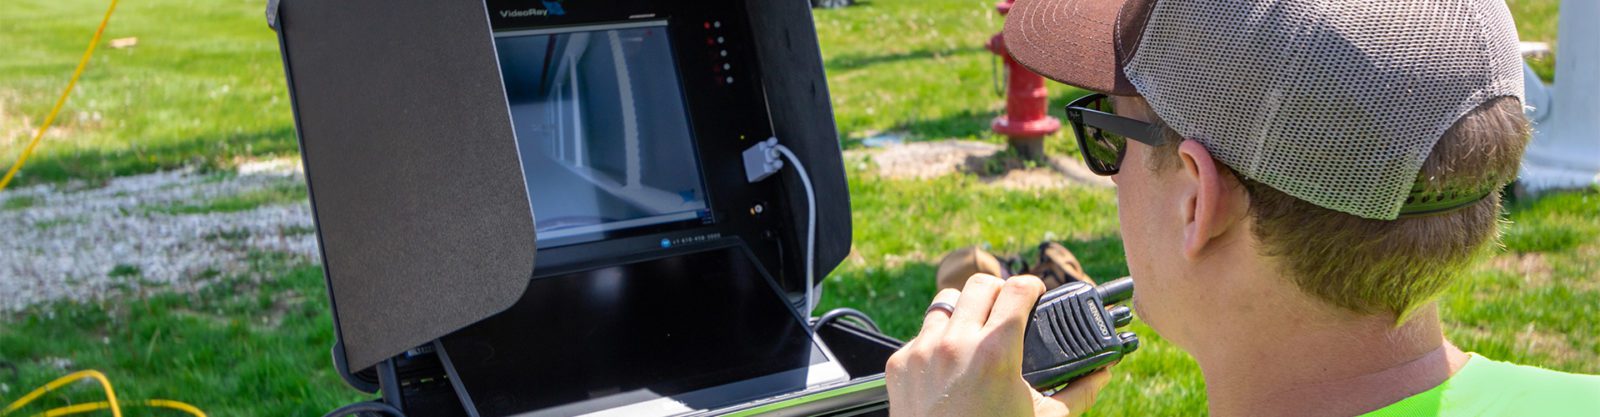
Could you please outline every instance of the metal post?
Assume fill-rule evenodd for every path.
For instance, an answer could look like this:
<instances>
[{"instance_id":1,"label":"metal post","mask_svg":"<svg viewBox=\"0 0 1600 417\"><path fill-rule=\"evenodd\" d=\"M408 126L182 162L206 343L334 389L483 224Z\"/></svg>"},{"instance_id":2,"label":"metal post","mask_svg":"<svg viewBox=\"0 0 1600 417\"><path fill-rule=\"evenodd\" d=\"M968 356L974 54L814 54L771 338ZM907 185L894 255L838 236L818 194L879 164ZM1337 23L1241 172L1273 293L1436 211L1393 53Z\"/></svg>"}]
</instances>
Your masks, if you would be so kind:
<instances>
[{"instance_id":1,"label":"metal post","mask_svg":"<svg viewBox=\"0 0 1600 417\"><path fill-rule=\"evenodd\" d=\"M1564 0L1561 4L1556 56L1555 82L1547 87L1529 72L1528 87L1529 105L1538 106L1540 101L1548 103L1548 109L1537 109L1529 114L1534 120L1534 137L1525 154L1519 183L1524 191L1534 193L1547 190L1585 188L1600 184L1600 73L1594 69L1600 67L1600 35L1600 25L1589 24L1600 21L1600 3L1593 0Z\"/></svg>"}]
</instances>

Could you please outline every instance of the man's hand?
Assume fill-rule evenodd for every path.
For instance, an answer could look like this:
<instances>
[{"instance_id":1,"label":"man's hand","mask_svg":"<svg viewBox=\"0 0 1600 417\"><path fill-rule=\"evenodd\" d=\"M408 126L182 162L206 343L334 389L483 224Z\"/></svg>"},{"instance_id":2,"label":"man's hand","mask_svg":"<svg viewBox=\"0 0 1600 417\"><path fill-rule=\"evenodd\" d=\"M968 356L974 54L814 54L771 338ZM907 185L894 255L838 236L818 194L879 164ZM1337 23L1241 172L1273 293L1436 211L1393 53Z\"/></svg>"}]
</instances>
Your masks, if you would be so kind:
<instances>
[{"instance_id":1,"label":"man's hand","mask_svg":"<svg viewBox=\"0 0 1600 417\"><path fill-rule=\"evenodd\" d=\"M1046 397L1031 388L1021 377L1022 341L1031 311L1045 289L1039 278L1024 275L1005 280L980 273L969 279L962 290L946 289L936 294L934 302L954 305L953 313L937 308L928 310L921 332L888 360L886 377L892 415L896 417L947 416L1078 416L1087 409L1110 378L1105 370L1082 377L1051 397Z\"/></svg>"}]
</instances>

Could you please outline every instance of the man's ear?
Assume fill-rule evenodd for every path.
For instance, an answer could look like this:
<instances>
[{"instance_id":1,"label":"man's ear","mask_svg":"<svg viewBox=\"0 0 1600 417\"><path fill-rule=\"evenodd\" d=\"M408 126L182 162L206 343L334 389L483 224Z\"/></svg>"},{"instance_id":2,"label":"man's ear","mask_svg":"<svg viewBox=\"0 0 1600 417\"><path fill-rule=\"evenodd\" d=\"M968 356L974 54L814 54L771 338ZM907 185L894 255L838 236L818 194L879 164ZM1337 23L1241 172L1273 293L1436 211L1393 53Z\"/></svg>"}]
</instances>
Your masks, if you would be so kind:
<instances>
[{"instance_id":1,"label":"man's ear","mask_svg":"<svg viewBox=\"0 0 1600 417\"><path fill-rule=\"evenodd\" d=\"M1183 209L1185 225L1184 230L1183 255L1190 260L1198 259L1212 245L1214 238L1221 236L1232 229L1243 225L1242 220L1247 211L1247 196L1237 179L1214 160L1207 149L1196 140L1184 140L1179 147L1179 154L1183 164L1183 178L1188 181Z\"/></svg>"}]
</instances>

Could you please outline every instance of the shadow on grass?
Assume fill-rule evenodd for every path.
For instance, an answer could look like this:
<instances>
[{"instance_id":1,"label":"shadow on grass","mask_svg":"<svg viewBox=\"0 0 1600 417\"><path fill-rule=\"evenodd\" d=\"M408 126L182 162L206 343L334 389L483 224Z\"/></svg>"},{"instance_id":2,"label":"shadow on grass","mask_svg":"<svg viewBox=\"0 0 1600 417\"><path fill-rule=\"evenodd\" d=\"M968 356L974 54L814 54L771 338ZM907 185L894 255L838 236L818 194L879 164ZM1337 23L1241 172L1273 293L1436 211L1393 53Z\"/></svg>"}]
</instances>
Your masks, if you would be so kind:
<instances>
[{"instance_id":1,"label":"shadow on grass","mask_svg":"<svg viewBox=\"0 0 1600 417\"><path fill-rule=\"evenodd\" d=\"M887 130L900 133L909 141L926 141L956 138L971 138L983 136L990 132L990 123L999 113L995 111L967 109L955 114L933 119L914 120L901 123ZM866 137L856 136L861 132L840 132L840 139L842 149L853 149L862 147Z\"/></svg>"},{"instance_id":2,"label":"shadow on grass","mask_svg":"<svg viewBox=\"0 0 1600 417\"><path fill-rule=\"evenodd\" d=\"M1005 97L995 97L993 103L994 109L971 107L956 113L937 118L912 120L900 123L887 131L903 132L910 141L941 140L955 138L979 138L993 135L991 125L992 121L1004 113ZM1062 130L1051 136L1070 139L1069 126L1065 125L1065 107L1070 101L1088 93L1084 90L1057 84L1051 84L1052 93L1047 106L1047 114L1063 122ZM853 136L851 132L841 132L840 136L842 148L849 149L860 147L865 137ZM899 59L913 59L912 56ZM893 57L882 57L881 59L890 59Z\"/></svg>"},{"instance_id":3,"label":"shadow on grass","mask_svg":"<svg viewBox=\"0 0 1600 417\"><path fill-rule=\"evenodd\" d=\"M829 71L841 71L852 70L885 63L913 60L920 60L982 52L988 53L982 45L970 45L956 48L938 49L923 49L899 53L881 54L844 54L832 57L825 64L825 69Z\"/></svg>"},{"instance_id":4,"label":"shadow on grass","mask_svg":"<svg viewBox=\"0 0 1600 417\"><path fill-rule=\"evenodd\" d=\"M93 183L105 181L113 177L148 173L163 170L194 166L204 170L225 167L233 158L267 155L295 154L299 151L292 126L286 125L276 128L222 135L205 135L165 142L155 146L147 146L137 143L124 149L47 152L34 155L23 168L14 185L26 185L44 183L56 183L77 179Z\"/></svg>"}]
</instances>

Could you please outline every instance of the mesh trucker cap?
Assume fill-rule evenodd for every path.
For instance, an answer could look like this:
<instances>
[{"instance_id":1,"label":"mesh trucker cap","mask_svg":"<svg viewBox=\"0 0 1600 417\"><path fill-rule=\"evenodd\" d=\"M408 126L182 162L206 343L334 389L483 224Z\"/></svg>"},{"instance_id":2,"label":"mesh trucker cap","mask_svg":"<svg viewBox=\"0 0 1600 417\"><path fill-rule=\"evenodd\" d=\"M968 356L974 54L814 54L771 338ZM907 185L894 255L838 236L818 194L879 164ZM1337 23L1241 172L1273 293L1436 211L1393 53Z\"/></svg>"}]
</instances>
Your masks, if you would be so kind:
<instances>
[{"instance_id":1,"label":"mesh trucker cap","mask_svg":"<svg viewBox=\"0 0 1600 417\"><path fill-rule=\"evenodd\" d=\"M1523 97L1523 74L1515 26L1503 0L1017 0L1007 16L1004 33L1007 50L1025 67L1060 82L1113 95L1142 95L1161 119L1184 137L1199 141L1218 159L1244 176L1319 206L1371 219L1396 219L1437 139L1462 116L1490 99L1504 96Z\"/></svg>"}]
</instances>

